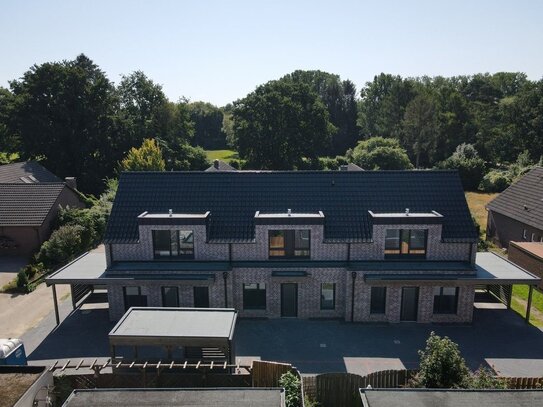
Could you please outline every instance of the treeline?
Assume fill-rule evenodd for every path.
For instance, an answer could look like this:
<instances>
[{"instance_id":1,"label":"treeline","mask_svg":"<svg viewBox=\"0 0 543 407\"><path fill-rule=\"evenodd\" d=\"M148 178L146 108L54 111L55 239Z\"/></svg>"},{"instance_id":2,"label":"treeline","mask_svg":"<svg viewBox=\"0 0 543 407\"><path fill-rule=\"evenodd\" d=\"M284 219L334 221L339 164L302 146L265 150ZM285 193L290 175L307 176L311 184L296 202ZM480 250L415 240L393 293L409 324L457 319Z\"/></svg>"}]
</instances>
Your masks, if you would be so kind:
<instances>
[{"instance_id":1,"label":"treeline","mask_svg":"<svg viewBox=\"0 0 543 407\"><path fill-rule=\"evenodd\" d=\"M522 73L477 74L472 76L407 78L386 74L379 74L358 91L353 83L336 75L319 71L297 71L259 86L245 97L223 107L204 102L168 101L160 86L140 72L127 75L116 86L87 56L81 55L74 60L35 65L19 79L10 82L10 89L0 89L0 161L13 159L12 153L19 153L22 159L42 159L45 165L60 176L76 176L83 191L98 194L103 188L103 179L114 176L120 162L131 148L141 146L144 139L153 138L160 147L166 170L200 170L209 165L203 149L233 148L239 153L240 159L231 163L238 168L259 169L332 169L351 160L366 169L423 168L460 168L468 188L499 189L539 160L543 152L543 80L531 81Z\"/></svg>"}]
</instances>

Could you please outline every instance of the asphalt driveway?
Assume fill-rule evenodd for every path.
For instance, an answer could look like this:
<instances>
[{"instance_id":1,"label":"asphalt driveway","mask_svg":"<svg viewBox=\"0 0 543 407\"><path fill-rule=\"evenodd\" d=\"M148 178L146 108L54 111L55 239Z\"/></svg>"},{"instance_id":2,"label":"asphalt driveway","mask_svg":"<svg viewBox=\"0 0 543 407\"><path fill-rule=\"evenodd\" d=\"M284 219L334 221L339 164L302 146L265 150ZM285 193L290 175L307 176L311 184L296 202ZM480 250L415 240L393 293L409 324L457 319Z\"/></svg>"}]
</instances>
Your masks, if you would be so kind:
<instances>
[{"instance_id":1,"label":"asphalt driveway","mask_svg":"<svg viewBox=\"0 0 543 407\"><path fill-rule=\"evenodd\" d=\"M402 368L416 368L418 364L418 350L424 347L425 341L431 331L448 336L457 342L470 367L474 369L487 363L494 365L503 375L528 376L543 376L543 331L525 323L523 319L512 311L491 309L475 309L473 325L458 326L407 324L391 324L373 325L335 321L300 320L294 319L260 320L239 320L236 329L236 355L244 360L257 359L289 362L299 368L302 373L345 372L364 374L378 370ZM105 359L109 357L107 334L114 325L108 321L107 310L85 306L68 315L59 327L53 330L55 318L51 314L23 337L32 364L49 364L52 360ZM69 300L63 304L67 310Z\"/></svg>"}]
</instances>

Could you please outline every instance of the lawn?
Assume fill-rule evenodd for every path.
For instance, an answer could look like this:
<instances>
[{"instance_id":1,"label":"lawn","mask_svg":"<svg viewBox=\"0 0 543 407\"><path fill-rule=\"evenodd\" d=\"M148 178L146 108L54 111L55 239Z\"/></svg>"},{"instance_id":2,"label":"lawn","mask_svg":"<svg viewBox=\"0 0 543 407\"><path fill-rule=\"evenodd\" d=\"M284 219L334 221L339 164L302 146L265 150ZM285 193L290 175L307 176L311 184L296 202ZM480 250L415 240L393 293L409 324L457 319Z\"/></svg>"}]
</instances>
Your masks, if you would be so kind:
<instances>
[{"instance_id":1,"label":"lawn","mask_svg":"<svg viewBox=\"0 0 543 407\"><path fill-rule=\"evenodd\" d=\"M481 232L483 233L483 238L486 230L487 220L487 212L484 206L499 194L493 193L466 192L466 197L469 208L473 216L476 220L480 227Z\"/></svg>"},{"instance_id":2,"label":"lawn","mask_svg":"<svg viewBox=\"0 0 543 407\"><path fill-rule=\"evenodd\" d=\"M238 153L236 151L230 150L206 150L206 155L209 160L212 161L216 159L223 161L228 162L233 159L238 159L239 157Z\"/></svg>"}]
</instances>

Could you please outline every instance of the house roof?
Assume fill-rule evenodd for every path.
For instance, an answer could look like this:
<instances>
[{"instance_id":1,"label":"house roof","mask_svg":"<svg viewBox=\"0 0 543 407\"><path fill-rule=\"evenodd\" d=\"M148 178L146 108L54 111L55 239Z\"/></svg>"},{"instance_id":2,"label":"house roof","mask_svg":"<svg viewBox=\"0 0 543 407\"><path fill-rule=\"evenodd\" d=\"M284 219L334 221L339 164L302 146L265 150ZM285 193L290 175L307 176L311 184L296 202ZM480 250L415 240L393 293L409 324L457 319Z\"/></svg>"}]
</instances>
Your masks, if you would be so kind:
<instances>
[{"instance_id":1,"label":"house roof","mask_svg":"<svg viewBox=\"0 0 543 407\"><path fill-rule=\"evenodd\" d=\"M447 241L476 241L477 235L465 198L460 179L456 171L238 171L218 172L129 172L121 174L117 193L108 223L105 239L107 243L126 243L138 241L138 215L145 211L152 213L168 213L170 208L175 213L199 213L210 211L208 225L209 241L249 242L254 240L255 230L255 214L258 210L263 213L284 212L290 209L295 213L310 213L323 212L325 237L327 241L340 241L363 242L372 240L372 220L368 211L389 213L404 212L406 208L415 213L438 212L443 215L443 239Z\"/></svg>"},{"instance_id":2,"label":"house roof","mask_svg":"<svg viewBox=\"0 0 543 407\"><path fill-rule=\"evenodd\" d=\"M26 184L22 183L20 184L0 184L0 226L40 226L43 222L53 207L66 184L62 183L48 183Z\"/></svg>"},{"instance_id":3,"label":"house roof","mask_svg":"<svg viewBox=\"0 0 543 407\"><path fill-rule=\"evenodd\" d=\"M493 200L487 204L487 209L501 214L525 224L543 230L543 167L536 167L530 171L519 180L506 189Z\"/></svg>"},{"instance_id":4,"label":"house roof","mask_svg":"<svg viewBox=\"0 0 543 407\"><path fill-rule=\"evenodd\" d=\"M63 181L36 161L28 161L26 162L21 162L2 165L0 167L0 183L20 183L27 184L43 182L61 182Z\"/></svg>"},{"instance_id":5,"label":"house roof","mask_svg":"<svg viewBox=\"0 0 543 407\"><path fill-rule=\"evenodd\" d=\"M205 170L206 172L227 171L237 171L236 169L226 162L216 159L215 159L212 166L211 166Z\"/></svg>"}]
</instances>

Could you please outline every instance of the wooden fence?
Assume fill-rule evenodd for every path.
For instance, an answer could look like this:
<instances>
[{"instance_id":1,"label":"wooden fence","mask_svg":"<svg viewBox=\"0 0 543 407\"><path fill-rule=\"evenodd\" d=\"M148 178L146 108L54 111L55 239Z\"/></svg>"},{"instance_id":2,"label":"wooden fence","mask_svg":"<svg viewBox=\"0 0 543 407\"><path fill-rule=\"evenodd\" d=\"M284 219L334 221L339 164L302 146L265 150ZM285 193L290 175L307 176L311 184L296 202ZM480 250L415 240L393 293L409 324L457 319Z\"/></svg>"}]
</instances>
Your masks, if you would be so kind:
<instances>
[{"instance_id":1,"label":"wooden fence","mask_svg":"<svg viewBox=\"0 0 543 407\"><path fill-rule=\"evenodd\" d=\"M279 378L285 373L293 371L293 367L289 364L254 360L252 364L252 383L253 387L279 387Z\"/></svg>"},{"instance_id":2,"label":"wooden fence","mask_svg":"<svg viewBox=\"0 0 543 407\"><path fill-rule=\"evenodd\" d=\"M543 389L543 377L536 378L522 377L516 377L518 378L511 377L507 377L503 379L507 382L507 387L510 389Z\"/></svg>"}]
</instances>

